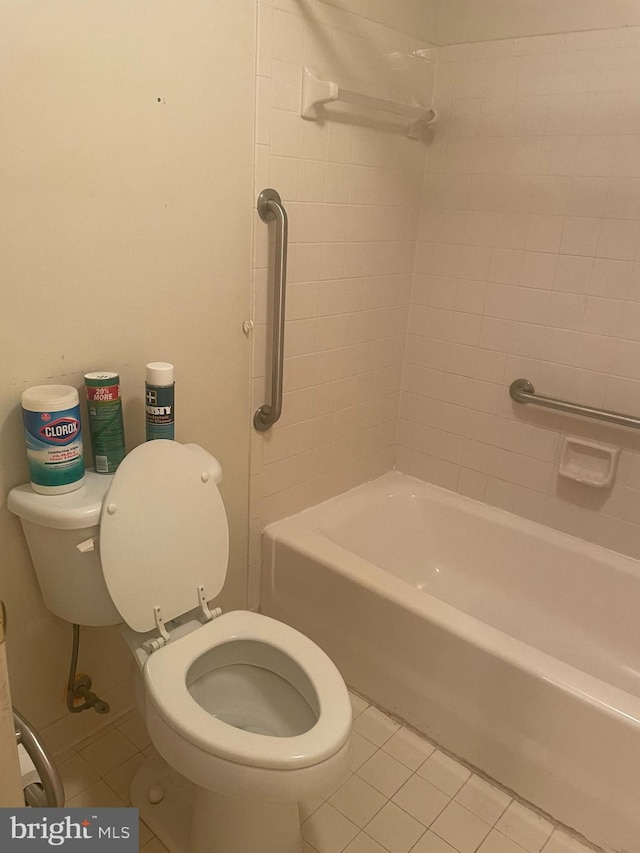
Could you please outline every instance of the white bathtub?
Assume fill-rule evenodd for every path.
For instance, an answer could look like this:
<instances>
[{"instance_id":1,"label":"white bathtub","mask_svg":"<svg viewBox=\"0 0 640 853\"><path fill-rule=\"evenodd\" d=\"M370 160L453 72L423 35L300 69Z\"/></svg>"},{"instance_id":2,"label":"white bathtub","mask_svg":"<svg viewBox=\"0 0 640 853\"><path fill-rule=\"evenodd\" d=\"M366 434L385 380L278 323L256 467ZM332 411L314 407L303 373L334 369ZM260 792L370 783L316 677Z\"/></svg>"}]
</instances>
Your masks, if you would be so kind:
<instances>
[{"instance_id":1,"label":"white bathtub","mask_svg":"<svg viewBox=\"0 0 640 853\"><path fill-rule=\"evenodd\" d=\"M522 797L608 850L640 853L640 562L397 473L393 473L265 529L261 610L298 628L324 648L337 664L348 684Z\"/></svg>"}]
</instances>

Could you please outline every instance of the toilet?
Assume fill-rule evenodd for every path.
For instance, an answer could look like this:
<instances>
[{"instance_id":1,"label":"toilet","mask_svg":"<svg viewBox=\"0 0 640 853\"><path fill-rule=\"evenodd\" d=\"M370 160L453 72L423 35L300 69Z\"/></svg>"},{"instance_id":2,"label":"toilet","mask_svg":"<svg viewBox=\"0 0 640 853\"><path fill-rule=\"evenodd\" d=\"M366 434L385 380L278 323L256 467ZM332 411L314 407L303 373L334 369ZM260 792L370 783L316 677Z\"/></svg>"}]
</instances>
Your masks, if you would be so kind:
<instances>
[{"instance_id":1,"label":"toilet","mask_svg":"<svg viewBox=\"0 0 640 853\"><path fill-rule=\"evenodd\" d=\"M137 770L131 786L132 804L140 809L140 816L173 853L300 853L302 846L298 802L325 792L346 773L352 711L346 686L333 662L311 640L285 624L251 611L223 612L208 605L221 591L226 577L229 538L227 518L218 487L222 473L218 461L199 446L156 439L129 452L113 477L88 472L85 487L56 497L34 493L29 484L11 490L7 507L20 517L45 603L52 612L70 622L91 626L119 624L138 665L137 699L156 751Z\"/></svg>"}]
</instances>

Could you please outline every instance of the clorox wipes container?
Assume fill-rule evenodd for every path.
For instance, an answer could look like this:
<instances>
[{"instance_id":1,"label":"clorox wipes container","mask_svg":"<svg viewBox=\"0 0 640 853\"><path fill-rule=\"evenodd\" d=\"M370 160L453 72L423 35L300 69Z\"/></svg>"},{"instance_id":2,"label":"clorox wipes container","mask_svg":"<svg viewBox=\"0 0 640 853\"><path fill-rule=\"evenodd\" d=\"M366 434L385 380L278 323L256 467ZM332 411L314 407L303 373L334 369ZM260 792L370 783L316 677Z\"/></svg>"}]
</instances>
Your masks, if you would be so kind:
<instances>
[{"instance_id":1,"label":"clorox wipes container","mask_svg":"<svg viewBox=\"0 0 640 853\"><path fill-rule=\"evenodd\" d=\"M44 494L63 494L80 488L84 482L85 474L78 391L74 387L63 385L43 385L26 389L22 395L23 422L31 482L34 491Z\"/></svg>"}]
</instances>

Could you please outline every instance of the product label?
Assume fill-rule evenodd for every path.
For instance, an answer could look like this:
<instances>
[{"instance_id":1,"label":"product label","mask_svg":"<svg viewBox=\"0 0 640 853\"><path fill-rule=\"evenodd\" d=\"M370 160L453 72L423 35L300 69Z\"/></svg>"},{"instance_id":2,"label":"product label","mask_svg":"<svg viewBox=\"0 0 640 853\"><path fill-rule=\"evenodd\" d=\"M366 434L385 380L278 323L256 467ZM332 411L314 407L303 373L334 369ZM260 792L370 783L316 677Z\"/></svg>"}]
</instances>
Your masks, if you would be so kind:
<instances>
[{"instance_id":1,"label":"product label","mask_svg":"<svg viewBox=\"0 0 640 853\"><path fill-rule=\"evenodd\" d=\"M33 412L23 409L23 421L31 481L35 484L43 486L63 486L79 481L84 475L83 449L79 405L70 409L56 412Z\"/></svg>"},{"instance_id":2,"label":"product label","mask_svg":"<svg viewBox=\"0 0 640 853\"><path fill-rule=\"evenodd\" d=\"M80 424L78 420L74 418L65 417L59 418L52 423L40 427L39 433L43 440L60 445L70 443L77 435L80 429Z\"/></svg>"},{"instance_id":3,"label":"product label","mask_svg":"<svg viewBox=\"0 0 640 853\"><path fill-rule=\"evenodd\" d=\"M86 388L93 462L96 473L113 474L125 456L125 449L124 426L119 383L109 386L94 387L87 384Z\"/></svg>"},{"instance_id":4,"label":"product label","mask_svg":"<svg viewBox=\"0 0 640 853\"><path fill-rule=\"evenodd\" d=\"M118 384L115 384L111 386L98 387L86 386L87 398L90 401L113 401L119 399L120 395L120 388Z\"/></svg>"},{"instance_id":5,"label":"product label","mask_svg":"<svg viewBox=\"0 0 640 853\"><path fill-rule=\"evenodd\" d=\"M163 439L174 440L174 386L154 386L146 384L146 440Z\"/></svg>"}]
</instances>

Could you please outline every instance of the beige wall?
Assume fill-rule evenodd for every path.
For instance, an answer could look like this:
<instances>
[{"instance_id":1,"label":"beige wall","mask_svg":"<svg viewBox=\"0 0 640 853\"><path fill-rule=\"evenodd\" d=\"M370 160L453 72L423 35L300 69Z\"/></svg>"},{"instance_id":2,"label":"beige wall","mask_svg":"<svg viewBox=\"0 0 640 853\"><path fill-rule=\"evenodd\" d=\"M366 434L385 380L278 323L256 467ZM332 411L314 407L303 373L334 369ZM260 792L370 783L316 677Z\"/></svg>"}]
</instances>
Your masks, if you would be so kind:
<instances>
[{"instance_id":1,"label":"beige wall","mask_svg":"<svg viewBox=\"0 0 640 853\"><path fill-rule=\"evenodd\" d=\"M437 43L441 45L454 43L484 41L499 39L632 26L640 25L640 4L635 0L439 0L439 17Z\"/></svg>"},{"instance_id":2,"label":"beige wall","mask_svg":"<svg viewBox=\"0 0 640 853\"><path fill-rule=\"evenodd\" d=\"M633 414L640 415L640 27L618 29L439 48L436 99L440 122L427 162L400 414L398 465L410 473L621 552L640 557L640 437L638 433L511 403L507 386L517 377L529 377L539 393ZM614 488L597 489L558 477L561 438L567 433L603 441L623 448Z\"/></svg>"},{"instance_id":3,"label":"beige wall","mask_svg":"<svg viewBox=\"0 0 640 853\"><path fill-rule=\"evenodd\" d=\"M251 239L255 10L254 0L127 2L9 2L0 9L0 70L4 119L0 161L0 278L4 304L0 319L0 358L4 376L0 391L0 492L1 592L11 614L8 642L14 701L39 729L47 729L56 748L105 720L92 713L68 717L63 704L72 629L43 608L18 521L7 512L4 496L11 487L28 479L19 409L20 391L33 384L60 382L80 388L85 370L114 369L121 374L128 448L143 441L144 365L151 360L168 360L176 365L176 439L198 442L221 459L225 477L222 489L231 524L232 555L223 604L236 607L245 604L249 423L249 343L241 328L249 312ZM128 686L128 654L115 629L85 630L80 668L92 672L95 688L117 708L132 701Z\"/></svg>"},{"instance_id":4,"label":"beige wall","mask_svg":"<svg viewBox=\"0 0 640 853\"><path fill-rule=\"evenodd\" d=\"M256 191L270 184L281 193L290 218L290 241L283 416L270 433L252 436L252 501L251 604L258 600L261 525L309 506L389 469L392 465L409 293L426 144L406 138L406 129L375 116L342 112L334 104L320 124L300 119L301 67L308 65L321 75L379 95L409 102L413 96L429 103L433 77L433 62L414 51L428 50L429 44L375 22L315 0L299 4L260 2L256 140ZM257 220L254 260L254 407L265 402L269 376L267 342L270 321L268 295L269 228Z\"/></svg>"}]
</instances>

